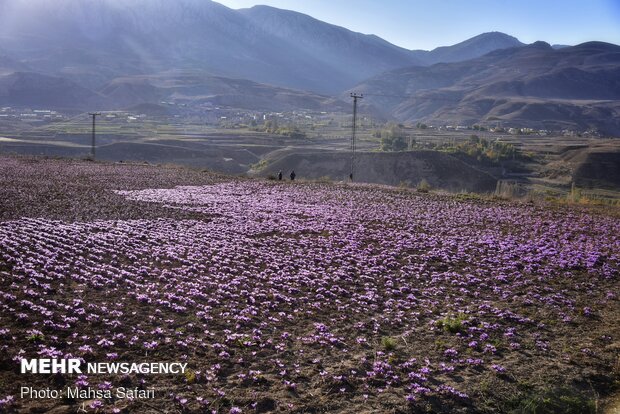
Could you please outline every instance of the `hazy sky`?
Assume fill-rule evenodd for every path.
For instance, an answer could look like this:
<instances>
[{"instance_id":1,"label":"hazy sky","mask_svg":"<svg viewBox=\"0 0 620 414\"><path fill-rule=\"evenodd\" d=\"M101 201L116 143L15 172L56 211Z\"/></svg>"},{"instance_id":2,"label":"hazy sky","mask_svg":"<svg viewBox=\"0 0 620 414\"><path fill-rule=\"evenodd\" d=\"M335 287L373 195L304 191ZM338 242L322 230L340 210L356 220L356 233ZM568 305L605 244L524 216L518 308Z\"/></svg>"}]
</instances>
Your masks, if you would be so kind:
<instances>
[{"instance_id":1,"label":"hazy sky","mask_svg":"<svg viewBox=\"0 0 620 414\"><path fill-rule=\"evenodd\" d=\"M342 26L355 31L377 35L397 45L411 49L431 49L438 46L450 45L484 32L499 31L515 36L525 43L543 40L553 44L576 44L592 40L600 40L620 45L620 0L215 0L231 8L242 8L262 4L302 12L324 21Z\"/></svg>"}]
</instances>

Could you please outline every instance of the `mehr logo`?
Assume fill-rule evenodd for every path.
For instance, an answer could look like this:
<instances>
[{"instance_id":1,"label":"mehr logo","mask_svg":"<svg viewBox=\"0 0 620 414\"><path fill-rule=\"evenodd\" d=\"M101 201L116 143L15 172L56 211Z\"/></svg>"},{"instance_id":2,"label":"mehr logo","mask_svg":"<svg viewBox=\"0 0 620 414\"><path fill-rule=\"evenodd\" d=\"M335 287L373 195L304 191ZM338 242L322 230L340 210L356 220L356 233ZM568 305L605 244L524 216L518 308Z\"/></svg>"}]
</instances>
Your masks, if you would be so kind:
<instances>
[{"instance_id":1,"label":"mehr logo","mask_svg":"<svg viewBox=\"0 0 620 414\"><path fill-rule=\"evenodd\" d=\"M172 362L143 362L139 363L119 362L108 363L96 362L88 362L83 370L90 374L184 374L187 368L188 363ZM42 374L68 374L82 374L82 361L78 359L21 359L21 373Z\"/></svg>"},{"instance_id":2,"label":"mehr logo","mask_svg":"<svg viewBox=\"0 0 620 414\"><path fill-rule=\"evenodd\" d=\"M46 374L56 374L54 373L69 374L76 373L81 374L82 372L80 368L81 362L79 359L21 359L21 373Z\"/></svg>"}]
</instances>

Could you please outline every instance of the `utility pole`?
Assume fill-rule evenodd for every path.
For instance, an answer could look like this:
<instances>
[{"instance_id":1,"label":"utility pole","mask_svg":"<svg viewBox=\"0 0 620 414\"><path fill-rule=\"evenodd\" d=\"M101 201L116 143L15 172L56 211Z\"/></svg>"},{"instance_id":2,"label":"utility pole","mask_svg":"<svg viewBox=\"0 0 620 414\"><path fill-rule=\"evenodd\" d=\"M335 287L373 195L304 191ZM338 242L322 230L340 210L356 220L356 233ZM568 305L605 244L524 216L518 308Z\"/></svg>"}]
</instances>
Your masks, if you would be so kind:
<instances>
[{"instance_id":1,"label":"utility pole","mask_svg":"<svg viewBox=\"0 0 620 414\"><path fill-rule=\"evenodd\" d=\"M102 114L100 113L89 113L89 114L92 118L92 134L91 151L91 155L94 162L95 159L95 136L96 116L98 116Z\"/></svg>"},{"instance_id":2,"label":"utility pole","mask_svg":"<svg viewBox=\"0 0 620 414\"><path fill-rule=\"evenodd\" d=\"M353 99L353 122L352 126L351 149L351 158L350 175L349 177L351 181L353 181L354 171L355 156L356 146L356 129L357 107L357 103L358 99L362 99L363 95L359 95L355 93L351 93L350 95Z\"/></svg>"}]
</instances>

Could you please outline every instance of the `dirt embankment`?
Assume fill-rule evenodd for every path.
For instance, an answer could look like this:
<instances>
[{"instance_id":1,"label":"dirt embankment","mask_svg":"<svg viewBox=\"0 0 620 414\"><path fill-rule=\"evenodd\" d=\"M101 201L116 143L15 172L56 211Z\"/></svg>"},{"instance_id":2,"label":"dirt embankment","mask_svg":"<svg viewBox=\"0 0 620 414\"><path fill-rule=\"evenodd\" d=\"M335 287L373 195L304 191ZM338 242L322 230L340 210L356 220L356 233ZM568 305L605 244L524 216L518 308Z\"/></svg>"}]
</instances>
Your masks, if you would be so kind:
<instances>
[{"instance_id":1,"label":"dirt embankment","mask_svg":"<svg viewBox=\"0 0 620 414\"><path fill-rule=\"evenodd\" d=\"M589 151L584 155L583 159L577 166L574 172L573 179L577 185L585 187L600 188L606 188L620 190L620 151Z\"/></svg>"},{"instance_id":2,"label":"dirt embankment","mask_svg":"<svg viewBox=\"0 0 620 414\"><path fill-rule=\"evenodd\" d=\"M355 181L391 185L399 185L403 183L414 186L425 180L434 188L439 188L453 191L486 192L494 191L496 184L496 179L490 175L474 168L450 155L433 151L414 151L410 152L388 153L365 152L356 154L354 168ZM326 177L336 180L347 180L351 169L351 154L344 152L308 152L306 153L284 154L280 157L267 159L268 164L256 174L262 176L275 175L281 170L287 178L291 170L295 170L298 177L312 179Z\"/></svg>"}]
</instances>

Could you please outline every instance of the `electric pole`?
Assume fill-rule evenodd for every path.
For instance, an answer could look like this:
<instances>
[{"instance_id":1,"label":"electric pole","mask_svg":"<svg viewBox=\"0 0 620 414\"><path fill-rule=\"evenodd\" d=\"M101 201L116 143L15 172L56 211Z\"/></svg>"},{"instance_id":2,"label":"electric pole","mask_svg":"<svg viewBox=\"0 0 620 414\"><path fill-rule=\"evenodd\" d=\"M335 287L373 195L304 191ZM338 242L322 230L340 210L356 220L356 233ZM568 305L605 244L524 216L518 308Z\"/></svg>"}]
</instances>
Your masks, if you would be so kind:
<instances>
[{"instance_id":1,"label":"electric pole","mask_svg":"<svg viewBox=\"0 0 620 414\"><path fill-rule=\"evenodd\" d=\"M89 114L92 118L92 134L91 151L91 155L94 162L95 159L95 136L96 116L98 116L102 114L100 113L89 113Z\"/></svg>"},{"instance_id":2,"label":"electric pole","mask_svg":"<svg viewBox=\"0 0 620 414\"><path fill-rule=\"evenodd\" d=\"M357 106L357 100L363 98L363 95L359 95L355 93L351 93L350 95L353 99L353 122L352 126L351 149L351 158L350 175L349 177L351 181L353 181L354 171L355 156L356 146L356 128Z\"/></svg>"}]
</instances>

